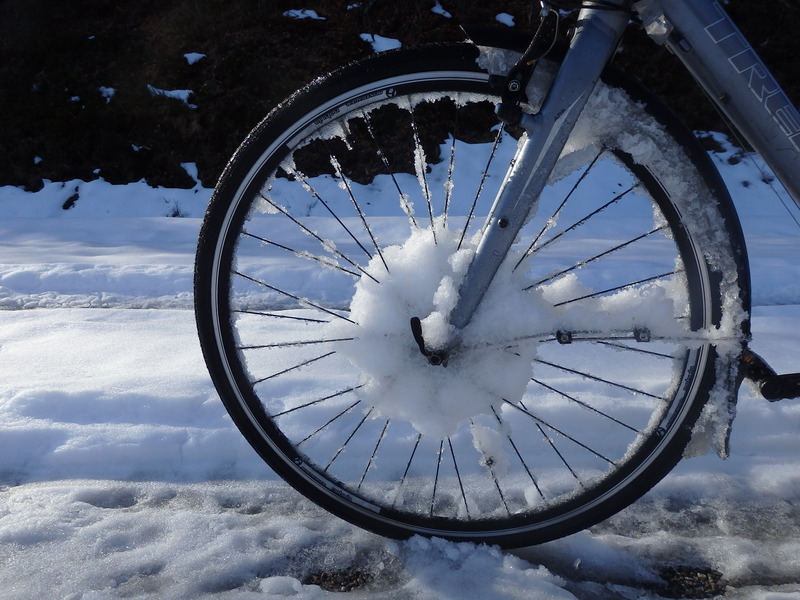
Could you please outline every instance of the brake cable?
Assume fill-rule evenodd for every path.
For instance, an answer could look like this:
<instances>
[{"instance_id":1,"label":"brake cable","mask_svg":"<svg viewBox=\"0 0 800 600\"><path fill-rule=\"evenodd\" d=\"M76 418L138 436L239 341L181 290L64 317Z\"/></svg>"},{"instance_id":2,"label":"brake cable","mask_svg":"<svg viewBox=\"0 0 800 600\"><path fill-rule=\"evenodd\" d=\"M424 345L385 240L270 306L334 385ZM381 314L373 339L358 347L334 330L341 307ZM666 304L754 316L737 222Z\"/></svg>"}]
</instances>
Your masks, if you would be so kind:
<instances>
[{"instance_id":1,"label":"brake cable","mask_svg":"<svg viewBox=\"0 0 800 600\"><path fill-rule=\"evenodd\" d=\"M499 119L507 124L517 126L523 113L520 105L533 72L536 62L547 54L555 44L558 32L559 18L559 13L548 6L545 2L541 2L540 23L528 47L509 71L506 76L502 91L500 104L496 108L496 113Z\"/></svg>"}]
</instances>

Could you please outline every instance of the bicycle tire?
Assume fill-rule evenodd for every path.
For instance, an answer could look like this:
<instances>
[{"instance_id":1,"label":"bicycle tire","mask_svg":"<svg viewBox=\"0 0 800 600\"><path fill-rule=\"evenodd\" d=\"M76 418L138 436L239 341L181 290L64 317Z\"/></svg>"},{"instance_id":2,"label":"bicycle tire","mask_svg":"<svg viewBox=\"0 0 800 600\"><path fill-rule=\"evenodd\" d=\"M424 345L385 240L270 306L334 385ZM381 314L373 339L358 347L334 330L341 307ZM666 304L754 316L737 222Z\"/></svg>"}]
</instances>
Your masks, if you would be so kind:
<instances>
[{"instance_id":1,"label":"bicycle tire","mask_svg":"<svg viewBox=\"0 0 800 600\"><path fill-rule=\"evenodd\" d=\"M605 73L539 205L512 252L518 267L499 280L528 283L527 296L493 285L482 304L514 311L506 318L479 319L461 363L435 367L424 362L409 325L409 316L441 318L473 238L502 175L516 140L492 120L496 95L472 45L453 44L390 52L343 68L297 92L254 129L227 165L210 202L199 239L195 277L196 321L205 360L219 394L237 427L257 452L289 484L327 510L366 529L397 539L417 534L512 547L543 542L581 530L623 509L660 480L680 459L704 405L727 409L737 381L738 354L748 326L749 288L743 238L725 187L692 135L656 99L614 70ZM592 111L625 106L615 125L591 118ZM541 331L523 331L544 320Z\"/></svg>"}]
</instances>

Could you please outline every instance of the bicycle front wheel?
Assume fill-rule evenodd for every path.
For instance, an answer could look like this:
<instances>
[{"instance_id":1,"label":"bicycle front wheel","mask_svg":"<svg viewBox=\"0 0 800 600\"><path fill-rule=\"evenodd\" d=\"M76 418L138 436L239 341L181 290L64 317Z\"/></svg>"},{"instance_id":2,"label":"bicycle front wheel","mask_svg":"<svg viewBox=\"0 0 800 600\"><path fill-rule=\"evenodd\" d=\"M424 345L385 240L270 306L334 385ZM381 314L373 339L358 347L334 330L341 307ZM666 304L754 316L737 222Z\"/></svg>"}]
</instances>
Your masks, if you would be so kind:
<instances>
[{"instance_id":1,"label":"bicycle front wheel","mask_svg":"<svg viewBox=\"0 0 800 600\"><path fill-rule=\"evenodd\" d=\"M582 529L625 507L655 483L680 459L693 425L712 391L726 392L745 314L746 267L735 215L687 134L653 117L655 102L609 74L595 92L530 220L521 233L446 366L432 366L421 351L409 322L418 317L429 335L446 334L447 318L485 217L519 142L497 124L493 108L498 100L472 46L454 45L390 53L343 69L297 93L257 127L230 162L214 194L201 233L196 270L196 312L201 343L212 378L236 425L273 469L307 497L350 522L391 537L424 535L516 546L549 540Z\"/></svg>"}]
</instances>

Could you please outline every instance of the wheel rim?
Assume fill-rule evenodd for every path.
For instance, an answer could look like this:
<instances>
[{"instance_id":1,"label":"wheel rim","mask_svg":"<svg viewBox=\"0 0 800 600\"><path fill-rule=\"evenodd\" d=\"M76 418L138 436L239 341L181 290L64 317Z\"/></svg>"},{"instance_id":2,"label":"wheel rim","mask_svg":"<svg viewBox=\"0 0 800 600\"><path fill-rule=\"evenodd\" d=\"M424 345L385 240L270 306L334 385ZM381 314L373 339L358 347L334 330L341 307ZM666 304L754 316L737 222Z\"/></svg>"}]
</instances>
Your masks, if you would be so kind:
<instances>
[{"instance_id":1,"label":"wheel rim","mask_svg":"<svg viewBox=\"0 0 800 600\"><path fill-rule=\"evenodd\" d=\"M545 529L582 519L638 477L660 455L690 410L708 361L708 347L688 333L708 325L707 294L702 263L658 181L624 154L595 143L580 149L582 168L564 167L563 177L552 184L515 250L523 276L537 299L530 304L559 310L557 322L516 336L512 344L534 357L530 380L509 399L490 387L494 399L437 428L429 428L422 401L401 414L378 402L388 372L368 368L370 356L397 349L391 344L348 353L347 347L364 346L365 330L374 337L407 331L402 347L405 361L390 397L397 399L422 369L443 369L421 363L418 373L410 365L416 352L407 316L429 316L431 287L408 309L383 311L374 296L370 312L351 311L352 294L372 284L381 287L379 271L414 250L422 252L425 244L408 245L409 231L470 249L469 235L460 236L465 222L470 233L479 227L516 142L507 134L490 130L492 97L485 95L484 76L462 72L444 86L462 91L455 102L422 100L415 94L435 92L441 72L425 81L416 76L402 77L338 97L296 123L248 173L227 216L213 262L217 345L240 412L258 438L256 448L310 494L324 497L333 507L412 532L470 538ZM450 111L459 129L454 138L431 133L423 125ZM302 138L318 119L325 134L287 155L286 144ZM404 141L394 139L380 127L405 111ZM362 322L379 323L382 315L397 322L385 331ZM366 141L373 141L372 161L361 171ZM348 114L356 117L348 130L335 128ZM375 97L385 98L393 90L387 107L375 110ZM655 196L655 203L635 187L637 180ZM308 167L328 155L315 174ZM637 296L651 298L636 308L632 302ZM417 209L412 219L401 198ZM494 350L515 354L495 341ZM653 311L673 312L653 319ZM399 165L385 175L386 163ZM382 297L387 304L397 290ZM580 246L581 258L569 252Z\"/></svg>"}]
</instances>

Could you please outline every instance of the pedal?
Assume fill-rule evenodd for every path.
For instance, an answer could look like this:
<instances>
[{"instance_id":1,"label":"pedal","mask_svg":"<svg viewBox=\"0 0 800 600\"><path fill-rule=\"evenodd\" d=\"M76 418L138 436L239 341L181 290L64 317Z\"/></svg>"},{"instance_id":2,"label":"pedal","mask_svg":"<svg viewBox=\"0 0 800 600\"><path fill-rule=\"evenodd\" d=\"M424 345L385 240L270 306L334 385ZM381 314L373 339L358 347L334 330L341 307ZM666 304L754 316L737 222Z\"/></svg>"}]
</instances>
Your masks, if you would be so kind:
<instances>
[{"instance_id":1,"label":"pedal","mask_svg":"<svg viewBox=\"0 0 800 600\"><path fill-rule=\"evenodd\" d=\"M777 375L768 378L761 383L760 387L760 391L763 397L770 401L775 401L785 399L797 398L800 397L800 373Z\"/></svg>"},{"instance_id":2,"label":"pedal","mask_svg":"<svg viewBox=\"0 0 800 600\"><path fill-rule=\"evenodd\" d=\"M770 402L800 397L800 373L796 373L779 375L767 364L765 360L748 348L743 355L743 361L745 369L744 376L756 384L762 396Z\"/></svg>"}]
</instances>

